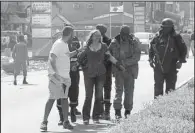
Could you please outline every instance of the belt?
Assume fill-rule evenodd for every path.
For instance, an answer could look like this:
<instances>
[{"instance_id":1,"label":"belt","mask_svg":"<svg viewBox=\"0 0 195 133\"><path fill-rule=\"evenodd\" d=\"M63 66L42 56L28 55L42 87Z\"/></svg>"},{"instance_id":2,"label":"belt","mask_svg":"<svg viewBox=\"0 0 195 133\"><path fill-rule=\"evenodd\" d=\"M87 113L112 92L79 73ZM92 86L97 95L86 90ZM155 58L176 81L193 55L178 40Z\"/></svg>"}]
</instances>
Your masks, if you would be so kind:
<instances>
[{"instance_id":1,"label":"belt","mask_svg":"<svg viewBox=\"0 0 195 133\"><path fill-rule=\"evenodd\" d=\"M77 61L77 58L71 58L70 61Z\"/></svg>"}]
</instances>

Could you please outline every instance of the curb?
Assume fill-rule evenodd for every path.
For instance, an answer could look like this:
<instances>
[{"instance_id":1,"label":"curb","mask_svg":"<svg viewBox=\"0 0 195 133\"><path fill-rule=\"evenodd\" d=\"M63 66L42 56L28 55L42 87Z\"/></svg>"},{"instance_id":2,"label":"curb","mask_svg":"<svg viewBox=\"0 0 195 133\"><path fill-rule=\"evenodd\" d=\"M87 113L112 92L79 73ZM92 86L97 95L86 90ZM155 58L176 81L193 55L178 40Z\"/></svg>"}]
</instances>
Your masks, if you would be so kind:
<instances>
[{"instance_id":1,"label":"curb","mask_svg":"<svg viewBox=\"0 0 195 133\"><path fill-rule=\"evenodd\" d=\"M192 76L186 80L180 83L176 89L176 90L181 88L187 84L188 82L194 78L194 75Z\"/></svg>"}]
</instances>

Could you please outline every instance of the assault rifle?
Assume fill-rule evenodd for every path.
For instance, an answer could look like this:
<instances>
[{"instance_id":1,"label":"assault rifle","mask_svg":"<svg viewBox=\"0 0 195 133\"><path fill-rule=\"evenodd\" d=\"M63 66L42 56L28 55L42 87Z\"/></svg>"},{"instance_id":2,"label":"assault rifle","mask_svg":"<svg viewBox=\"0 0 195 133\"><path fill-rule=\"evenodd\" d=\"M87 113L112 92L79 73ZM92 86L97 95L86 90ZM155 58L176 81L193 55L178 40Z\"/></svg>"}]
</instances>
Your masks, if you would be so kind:
<instances>
[{"instance_id":1,"label":"assault rifle","mask_svg":"<svg viewBox=\"0 0 195 133\"><path fill-rule=\"evenodd\" d=\"M156 44L153 44L151 45L154 51L155 55L156 58L159 64L162 71L163 74L164 72L164 71L161 60L160 59L159 54L156 48Z\"/></svg>"}]
</instances>

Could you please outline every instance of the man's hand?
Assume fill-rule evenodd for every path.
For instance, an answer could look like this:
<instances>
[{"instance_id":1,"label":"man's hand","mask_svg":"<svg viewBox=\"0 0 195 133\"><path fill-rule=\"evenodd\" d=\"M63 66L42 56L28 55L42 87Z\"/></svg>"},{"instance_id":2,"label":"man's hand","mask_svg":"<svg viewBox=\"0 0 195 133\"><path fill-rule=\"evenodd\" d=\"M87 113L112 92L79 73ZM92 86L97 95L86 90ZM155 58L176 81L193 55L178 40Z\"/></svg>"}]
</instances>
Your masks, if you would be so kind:
<instances>
[{"instance_id":1,"label":"man's hand","mask_svg":"<svg viewBox=\"0 0 195 133\"><path fill-rule=\"evenodd\" d=\"M77 71L77 66L75 64L73 67L72 65L71 71Z\"/></svg>"},{"instance_id":2,"label":"man's hand","mask_svg":"<svg viewBox=\"0 0 195 133\"><path fill-rule=\"evenodd\" d=\"M80 46L78 50L79 52L85 50L87 48L85 47Z\"/></svg>"},{"instance_id":3,"label":"man's hand","mask_svg":"<svg viewBox=\"0 0 195 133\"><path fill-rule=\"evenodd\" d=\"M150 65L153 69L155 67L154 64L155 63L151 60L149 60Z\"/></svg>"},{"instance_id":4,"label":"man's hand","mask_svg":"<svg viewBox=\"0 0 195 133\"><path fill-rule=\"evenodd\" d=\"M116 67L121 71L125 72L127 70L125 68L121 63L117 62L116 63Z\"/></svg>"},{"instance_id":5,"label":"man's hand","mask_svg":"<svg viewBox=\"0 0 195 133\"><path fill-rule=\"evenodd\" d=\"M177 62L176 64L176 68L179 69L182 67L182 63L181 62Z\"/></svg>"}]
</instances>

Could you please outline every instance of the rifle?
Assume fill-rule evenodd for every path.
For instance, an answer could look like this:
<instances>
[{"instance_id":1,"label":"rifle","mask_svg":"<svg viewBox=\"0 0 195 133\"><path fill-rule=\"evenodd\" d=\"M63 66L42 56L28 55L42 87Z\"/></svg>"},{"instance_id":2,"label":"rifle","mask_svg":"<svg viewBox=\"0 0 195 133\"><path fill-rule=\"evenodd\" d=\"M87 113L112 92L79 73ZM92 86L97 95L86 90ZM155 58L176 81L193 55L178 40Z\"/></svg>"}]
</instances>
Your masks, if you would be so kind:
<instances>
[{"instance_id":1,"label":"rifle","mask_svg":"<svg viewBox=\"0 0 195 133\"><path fill-rule=\"evenodd\" d=\"M158 52L156 48L156 44L153 44L151 45L153 49L158 62L163 73L164 73L164 70L162 66L162 63L159 56Z\"/></svg>"}]
</instances>

